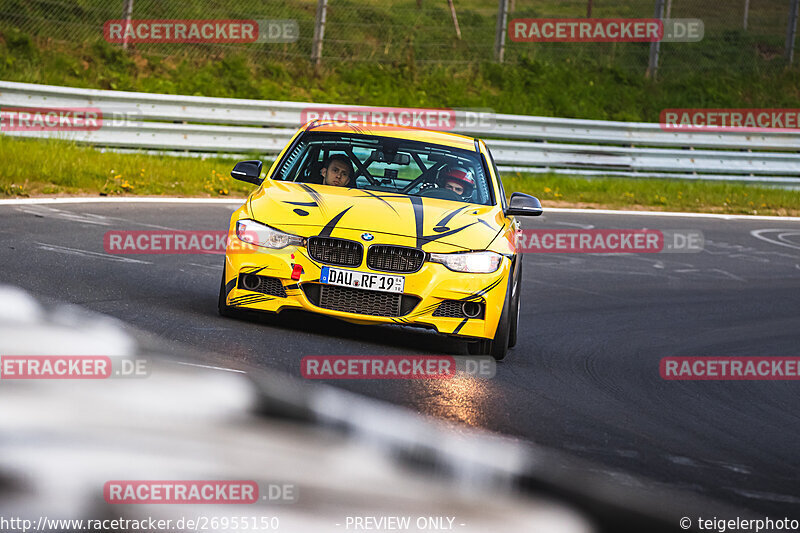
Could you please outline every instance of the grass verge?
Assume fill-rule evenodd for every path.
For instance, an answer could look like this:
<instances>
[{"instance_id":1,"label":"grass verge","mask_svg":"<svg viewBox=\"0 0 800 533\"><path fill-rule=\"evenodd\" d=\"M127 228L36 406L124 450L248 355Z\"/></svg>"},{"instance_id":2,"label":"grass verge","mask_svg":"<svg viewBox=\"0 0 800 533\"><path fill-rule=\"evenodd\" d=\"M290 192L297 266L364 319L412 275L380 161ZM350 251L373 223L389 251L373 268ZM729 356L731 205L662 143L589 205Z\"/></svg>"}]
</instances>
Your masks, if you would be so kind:
<instances>
[{"instance_id":1,"label":"grass verge","mask_svg":"<svg viewBox=\"0 0 800 533\"><path fill-rule=\"evenodd\" d=\"M516 173L502 176L506 192L519 191L536 195L545 207L566 207L716 213L758 215L800 216L800 191L766 186L738 183L685 180L616 178L607 177L597 178L572 177L552 174L524 174Z\"/></svg>"},{"instance_id":2,"label":"grass verge","mask_svg":"<svg viewBox=\"0 0 800 533\"><path fill-rule=\"evenodd\" d=\"M106 152L64 141L21 139L0 135L0 197L69 196L132 196L245 197L252 189L251 185L231 179L228 174L236 160L224 158L200 158L160 156L141 153L118 153ZM550 174L531 174L513 173L502 176L506 192L521 191L540 197L544 206L629 209L793 216L800 216L800 191L751 185L698 181L612 178L590 179Z\"/></svg>"},{"instance_id":3,"label":"grass verge","mask_svg":"<svg viewBox=\"0 0 800 533\"><path fill-rule=\"evenodd\" d=\"M102 152L93 148L59 140L19 139L0 135L0 161L4 162L0 170L0 196L85 195L108 195L231 196L245 196L251 189L250 185L230 179L229 172L235 162L231 159L158 156L144 153L124 153Z\"/></svg>"}]
</instances>

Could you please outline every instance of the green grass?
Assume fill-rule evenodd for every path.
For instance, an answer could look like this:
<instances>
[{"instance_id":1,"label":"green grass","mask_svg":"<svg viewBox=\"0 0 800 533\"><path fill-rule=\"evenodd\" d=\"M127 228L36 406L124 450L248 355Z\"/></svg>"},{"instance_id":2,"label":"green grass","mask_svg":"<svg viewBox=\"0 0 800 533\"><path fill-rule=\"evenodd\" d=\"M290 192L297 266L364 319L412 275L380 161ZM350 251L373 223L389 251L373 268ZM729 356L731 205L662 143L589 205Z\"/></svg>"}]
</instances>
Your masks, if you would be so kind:
<instances>
[{"instance_id":1,"label":"green grass","mask_svg":"<svg viewBox=\"0 0 800 533\"><path fill-rule=\"evenodd\" d=\"M252 189L249 185L233 180L228 174L236 161L221 158L205 159L148 155L144 153L128 153L122 154L106 152L64 141L19 139L0 135L0 196L80 195L107 195L244 196Z\"/></svg>"},{"instance_id":2,"label":"green grass","mask_svg":"<svg viewBox=\"0 0 800 533\"><path fill-rule=\"evenodd\" d=\"M536 195L545 206L627 209L642 209L687 212L704 212L738 214L796 216L800 215L800 191L740 183L685 180L612 178L608 177L594 178L572 177L551 174L537 175L515 173L502 176L506 192L519 191Z\"/></svg>"},{"instance_id":3,"label":"green grass","mask_svg":"<svg viewBox=\"0 0 800 533\"><path fill-rule=\"evenodd\" d=\"M206 159L105 152L63 141L22 139L0 136L0 197L19 197L49 195L124 196L149 195L225 197L245 197L252 189L251 185L233 180L228 175L236 160L221 158ZM800 194L796 191L738 184L690 181L605 178L586 179L550 174L516 174L503 175L504 186L507 192L518 191L535 195L541 199L544 206L564 206L704 212L787 215L800 215Z\"/></svg>"}]
</instances>

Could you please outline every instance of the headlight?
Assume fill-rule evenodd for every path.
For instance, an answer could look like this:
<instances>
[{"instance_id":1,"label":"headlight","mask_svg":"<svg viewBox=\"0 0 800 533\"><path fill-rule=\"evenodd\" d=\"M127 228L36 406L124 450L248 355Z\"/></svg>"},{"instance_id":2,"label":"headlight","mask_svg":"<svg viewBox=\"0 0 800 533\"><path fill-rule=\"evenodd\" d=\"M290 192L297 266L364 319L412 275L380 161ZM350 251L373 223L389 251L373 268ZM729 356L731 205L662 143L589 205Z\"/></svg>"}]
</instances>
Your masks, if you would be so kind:
<instances>
[{"instance_id":1,"label":"headlight","mask_svg":"<svg viewBox=\"0 0 800 533\"><path fill-rule=\"evenodd\" d=\"M303 242L303 238L298 236L282 232L268 226L249 219L245 219L237 221L236 230L237 236L241 241L258 246L276 249L284 248L290 245L302 246Z\"/></svg>"},{"instance_id":2,"label":"headlight","mask_svg":"<svg viewBox=\"0 0 800 533\"><path fill-rule=\"evenodd\" d=\"M494 252L485 251L481 252L451 253L444 254L436 253L430 253L430 261L443 264L449 269L458 272L481 273L490 273L498 270L503 256Z\"/></svg>"}]
</instances>

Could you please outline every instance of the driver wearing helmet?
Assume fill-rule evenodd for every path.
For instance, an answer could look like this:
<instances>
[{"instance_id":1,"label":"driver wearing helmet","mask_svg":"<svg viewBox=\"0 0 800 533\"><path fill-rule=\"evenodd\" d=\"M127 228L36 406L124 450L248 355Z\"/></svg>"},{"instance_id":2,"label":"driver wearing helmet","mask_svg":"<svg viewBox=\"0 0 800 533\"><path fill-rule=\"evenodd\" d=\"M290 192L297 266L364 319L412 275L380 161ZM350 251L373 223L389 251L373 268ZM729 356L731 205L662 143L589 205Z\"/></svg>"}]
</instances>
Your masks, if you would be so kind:
<instances>
[{"instance_id":1,"label":"driver wearing helmet","mask_svg":"<svg viewBox=\"0 0 800 533\"><path fill-rule=\"evenodd\" d=\"M437 178L436 183L439 187L450 190L457 194L462 200L468 202L472 201L473 193L475 186L475 180L472 171L460 166L447 166L440 171Z\"/></svg>"}]
</instances>

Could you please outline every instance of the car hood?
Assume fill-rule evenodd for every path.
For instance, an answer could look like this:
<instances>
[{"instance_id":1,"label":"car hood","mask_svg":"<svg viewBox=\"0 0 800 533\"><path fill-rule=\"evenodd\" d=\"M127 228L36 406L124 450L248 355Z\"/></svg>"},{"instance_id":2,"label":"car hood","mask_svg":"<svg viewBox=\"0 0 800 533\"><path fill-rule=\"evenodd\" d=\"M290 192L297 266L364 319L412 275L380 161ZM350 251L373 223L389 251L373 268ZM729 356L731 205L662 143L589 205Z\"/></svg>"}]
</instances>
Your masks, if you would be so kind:
<instances>
[{"instance_id":1,"label":"car hood","mask_svg":"<svg viewBox=\"0 0 800 533\"><path fill-rule=\"evenodd\" d=\"M484 206L431 198L425 198L386 192L267 180L250 198L249 210L254 219L279 229L306 237L314 235L337 236L352 235L352 230L405 237L409 244L430 251L435 251L433 244L438 243L465 250L486 249L503 227L503 216L499 206Z\"/></svg>"}]
</instances>

